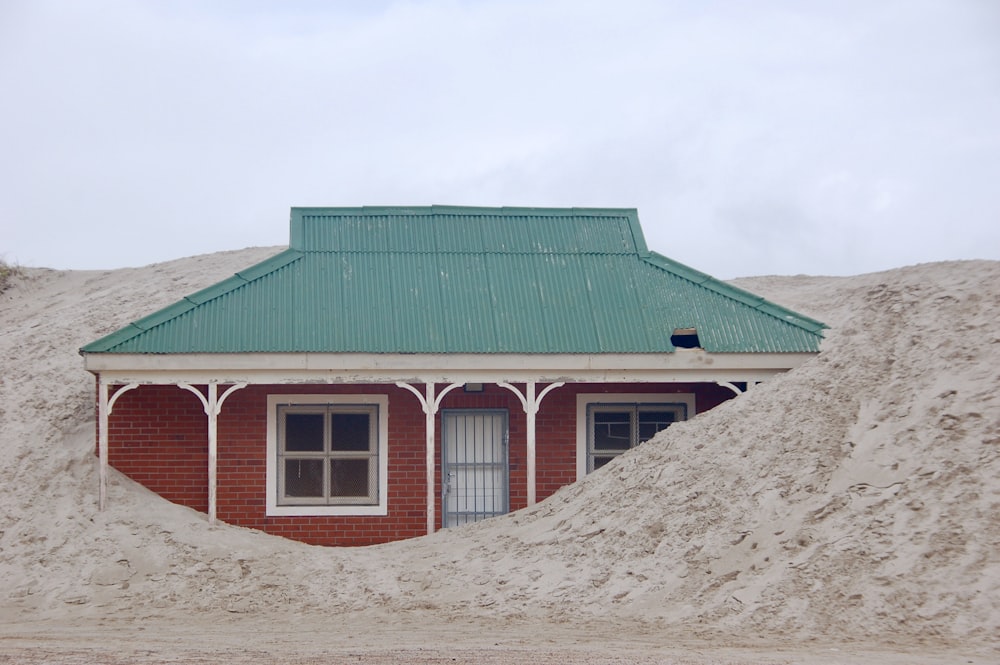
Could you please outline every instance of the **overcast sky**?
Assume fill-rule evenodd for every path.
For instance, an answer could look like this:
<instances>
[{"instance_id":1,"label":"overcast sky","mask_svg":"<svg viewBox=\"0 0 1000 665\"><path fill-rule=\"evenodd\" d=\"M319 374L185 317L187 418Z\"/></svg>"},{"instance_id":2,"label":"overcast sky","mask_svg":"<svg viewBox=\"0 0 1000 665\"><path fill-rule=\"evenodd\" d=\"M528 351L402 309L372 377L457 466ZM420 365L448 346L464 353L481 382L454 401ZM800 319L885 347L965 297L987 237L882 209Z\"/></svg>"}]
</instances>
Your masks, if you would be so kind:
<instances>
[{"instance_id":1,"label":"overcast sky","mask_svg":"<svg viewBox=\"0 0 1000 665\"><path fill-rule=\"evenodd\" d=\"M23 265L83 269L135 266L215 251L287 243L291 206L430 205L637 207L651 249L721 278L768 274L855 274L921 262L963 258L1000 258L1000 3L993 0L734 1L574 0L283 1L0 0L0 258Z\"/></svg>"}]
</instances>

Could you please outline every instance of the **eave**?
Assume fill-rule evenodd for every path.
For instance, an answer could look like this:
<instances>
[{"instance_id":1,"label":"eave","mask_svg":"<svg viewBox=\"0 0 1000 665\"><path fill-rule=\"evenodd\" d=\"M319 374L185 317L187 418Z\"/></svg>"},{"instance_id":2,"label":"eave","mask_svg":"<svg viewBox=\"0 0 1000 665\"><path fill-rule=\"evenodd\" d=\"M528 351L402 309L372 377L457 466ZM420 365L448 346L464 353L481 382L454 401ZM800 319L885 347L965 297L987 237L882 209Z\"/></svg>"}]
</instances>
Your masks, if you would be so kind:
<instances>
[{"instance_id":1,"label":"eave","mask_svg":"<svg viewBox=\"0 0 1000 665\"><path fill-rule=\"evenodd\" d=\"M557 381L599 383L761 381L799 366L816 355L812 353L741 353L711 354L698 349L680 350L667 354L336 354L310 353L232 354L84 354L85 368L106 383L240 383L269 384L318 383L435 383Z\"/></svg>"}]
</instances>

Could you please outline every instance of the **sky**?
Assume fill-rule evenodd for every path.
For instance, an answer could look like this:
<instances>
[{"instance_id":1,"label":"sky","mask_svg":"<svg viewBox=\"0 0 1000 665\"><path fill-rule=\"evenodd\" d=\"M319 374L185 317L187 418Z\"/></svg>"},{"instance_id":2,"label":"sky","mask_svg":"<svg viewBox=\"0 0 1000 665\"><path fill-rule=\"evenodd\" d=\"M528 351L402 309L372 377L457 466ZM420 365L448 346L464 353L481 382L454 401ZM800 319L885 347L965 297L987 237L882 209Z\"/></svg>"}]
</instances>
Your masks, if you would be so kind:
<instances>
[{"instance_id":1,"label":"sky","mask_svg":"<svg viewBox=\"0 0 1000 665\"><path fill-rule=\"evenodd\" d=\"M650 249L719 278L773 274L852 275L932 261L1000 257L1000 3L993 0L733 1L691 0L411 0L407 1L107 0L0 0L0 259L21 265L68 269L111 269L247 247L287 244L289 211L292 206L442 205L636 208Z\"/></svg>"}]
</instances>

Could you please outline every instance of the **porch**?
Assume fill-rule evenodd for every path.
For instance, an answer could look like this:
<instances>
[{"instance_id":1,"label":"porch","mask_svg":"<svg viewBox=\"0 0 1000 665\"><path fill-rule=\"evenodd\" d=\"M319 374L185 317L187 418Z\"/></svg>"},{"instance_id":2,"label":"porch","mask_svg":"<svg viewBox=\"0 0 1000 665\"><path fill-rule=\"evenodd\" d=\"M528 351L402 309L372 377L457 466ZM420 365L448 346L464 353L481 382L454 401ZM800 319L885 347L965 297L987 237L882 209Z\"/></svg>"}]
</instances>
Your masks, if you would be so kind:
<instances>
[{"instance_id":1,"label":"porch","mask_svg":"<svg viewBox=\"0 0 1000 665\"><path fill-rule=\"evenodd\" d=\"M558 381L548 372L505 369L502 380L496 371L452 369L449 374L421 372L405 381L398 371L345 371L335 377L306 367L297 372L285 367L280 381L273 370L214 371L215 379L200 371L116 371L110 367L99 373L99 451L101 463L100 505L107 502L107 469L110 464L168 499L206 513L210 522L220 520L318 544L370 544L431 533L442 526L514 510L535 504L602 463L602 451L594 451L594 407L620 414L627 405L680 405L681 420L707 410L776 373L777 369L654 369L562 369ZM374 500L348 505L318 505L281 496L279 405L378 405L378 422ZM494 484L478 483L470 517L455 516L460 502L455 500L448 439L442 432L444 420L473 413L502 413L505 431ZM667 358L700 366L701 351L684 351ZM494 502L480 510L479 503Z\"/></svg>"}]
</instances>

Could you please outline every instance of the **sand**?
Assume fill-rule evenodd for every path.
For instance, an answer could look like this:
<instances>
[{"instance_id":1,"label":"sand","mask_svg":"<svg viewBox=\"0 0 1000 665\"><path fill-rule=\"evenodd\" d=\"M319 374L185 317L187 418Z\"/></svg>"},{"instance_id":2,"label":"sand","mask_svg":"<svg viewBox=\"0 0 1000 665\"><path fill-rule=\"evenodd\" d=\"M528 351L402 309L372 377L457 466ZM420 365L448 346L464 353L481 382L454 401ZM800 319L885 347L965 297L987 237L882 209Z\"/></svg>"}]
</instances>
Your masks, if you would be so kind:
<instances>
[{"instance_id":1,"label":"sand","mask_svg":"<svg viewBox=\"0 0 1000 665\"><path fill-rule=\"evenodd\" d=\"M685 663L1000 662L1000 262L977 261L930 264L853 277L758 277L735 283L831 325L821 353L807 364L670 430L531 509L425 538L367 548L318 548L223 524L209 527L203 514L173 505L112 470L108 511L98 512L94 428L94 384L76 351L81 345L280 250L253 248L116 271L56 271L28 267L1 296L0 462L4 491L0 514L0 661L32 663L284 662Z\"/></svg>"}]
</instances>

